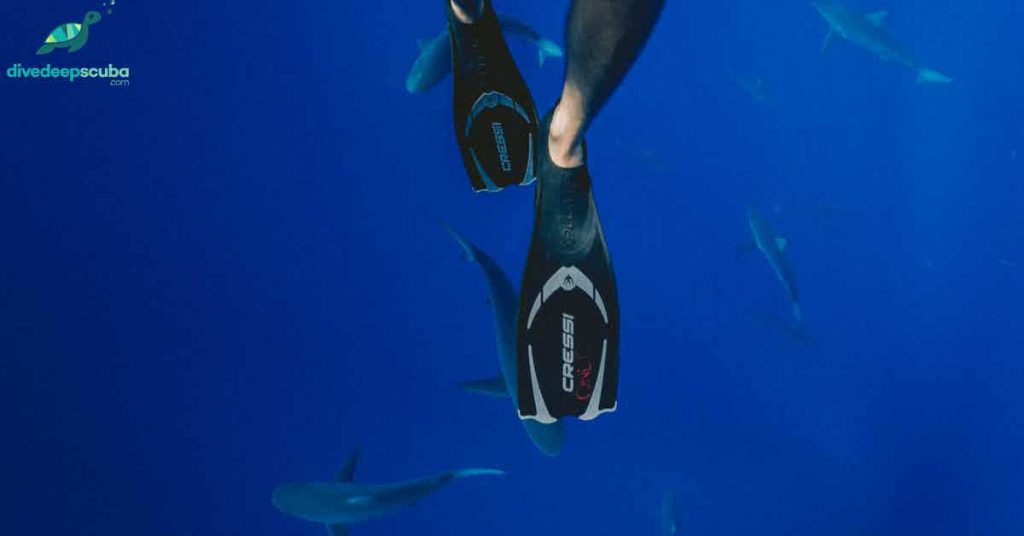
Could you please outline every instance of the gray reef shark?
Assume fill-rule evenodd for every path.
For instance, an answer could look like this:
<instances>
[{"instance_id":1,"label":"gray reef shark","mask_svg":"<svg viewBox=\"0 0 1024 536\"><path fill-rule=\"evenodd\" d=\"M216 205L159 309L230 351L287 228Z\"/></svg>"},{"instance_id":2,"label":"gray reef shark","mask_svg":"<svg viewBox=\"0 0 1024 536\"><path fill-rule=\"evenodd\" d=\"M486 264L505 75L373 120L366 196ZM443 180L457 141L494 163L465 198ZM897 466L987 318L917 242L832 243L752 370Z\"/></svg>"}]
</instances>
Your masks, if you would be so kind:
<instances>
[{"instance_id":1,"label":"gray reef shark","mask_svg":"<svg viewBox=\"0 0 1024 536\"><path fill-rule=\"evenodd\" d=\"M483 272L488 288L493 315L500 369L501 373L496 377L474 381L465 382L460 386L466 391L493 396L511 398L513 408L518 408L518 395L517 384L518 364L516 343L517 317L519 306L519 295L508 277L492 258L462 237L450 226L442 224L448 232L461 246L468 260L476 263ZM561 422L545 424L529 419L521 421L527 434L538 449L548 456L554 456L560 453L564 440L564 430Z\"/></svg>"},{"instance_id":2,"label":"gray reef shark","mask_svg":"<svg viewBox=\"0 0 1024 536\"><path fill-rule=\"evenodd\" d=\"M426 92L451 73L451 48L447 27L433 39L419 41L420 53L406 78L406 90L413 94ZM499 22L504 32L521 37L537 46L540 66L542 67L548 57L563 57L563 51L558 44L544 37L524 23L508 16L498 15Z\"/></svg>"},{"instance_id":3,"label":"gray reef shark","mask_svg":"<svg viewBox=\"0 0 1024 536\"><path fill-rule=\"evenodd\" d=\"M907 52L884 28L884 22L888 14L887 10L864 14L848 7L837 0L812 0L812 4L829 25L829 31L822 46L822 53L827 50L837 35L870 52L885 61L895 61L916 73L918 82L939 83L943 84L951 82L952 78L922 65Z\"/></svg>"},{"instance_id":4,"label":"gray reef shark","mask_svg":"<svg viewBox=\"0 0 1024 536\"><path fill-rule=\"evenodd\" d=\"M415 503L457 479L483 475L501 475L505 472L494 469L466 469L447 472L432 476L391 484L366 485L352 483L358 456L357 452L353 454L333 482L312 482L287 484L280 486L273 491L272 502L279 511L302 519L325 524L331 536L347 536L347 525L386 515Z\"/></svg>"},{"instance_id":5,"label":"gray reef shark","mask_svg":"<svg viewBox=\"0 0 1024 536\"><path fill-rule=\"evenodd\" d=\"M752 207L748 209L748 222L753 240L753 246L761 252L790 296L793 314L798 322L802 319L801 309L799 303L799 293L794 271L785 255L787 241L782 237L777 235L756 209Z\"/></svg>"}]
</instances>

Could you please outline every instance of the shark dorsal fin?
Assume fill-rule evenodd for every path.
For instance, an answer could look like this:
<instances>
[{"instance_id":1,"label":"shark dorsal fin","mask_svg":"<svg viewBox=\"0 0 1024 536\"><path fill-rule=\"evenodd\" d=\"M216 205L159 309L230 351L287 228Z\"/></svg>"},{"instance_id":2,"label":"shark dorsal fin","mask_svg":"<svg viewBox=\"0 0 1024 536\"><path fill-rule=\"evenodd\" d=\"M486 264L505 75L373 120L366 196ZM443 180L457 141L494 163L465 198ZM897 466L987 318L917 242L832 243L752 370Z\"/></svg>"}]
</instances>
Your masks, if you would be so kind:
<instances>
[{"instance_id":1,"label":"shark dorsal fin","mask_svg":"<svg viewBox=\"0 0 1024 536\"><path fill-rule=\"evenodd\" d=\"M355 449L352 453L346 463L338 473L335 480L338 482L347 483L353 481L355 471L359 456L359 451Z\"/></svg>"},{"instance_id":2,"label":"shark dorsal fin","mask_svg":"<svg viewBox=\"0 0 1024 536\"><path fill-rule=\"evenodd\" d=\"M788 242L786 238L782 237L776 237L775 240L777 246L779 250L784 252L787 246L788 246Z\"/></svg>"},{"instance_id":3,"label":"shark dorsal fin","mask_svg":"<svg viewBox=\"0 0 1024 536\"><path fill-rule=\"evenodd\" d=\"M865 15L865 19L877 27L881 27L884 23L888 15L888 11L879 11L870 13Z\"/></svg>"},{"instance_id":4,"label":"shark dorsal fin","mask_svg":"<svg viewBox=\"0 0 1024 536\"><path fill-rule=\"evenodd\" d=\"M460 385L463 390L474 393L497 397L509 397L509 391L503 377L499 375L495 377L479 380L464 382Z\"/></svg>"}]
</instances>

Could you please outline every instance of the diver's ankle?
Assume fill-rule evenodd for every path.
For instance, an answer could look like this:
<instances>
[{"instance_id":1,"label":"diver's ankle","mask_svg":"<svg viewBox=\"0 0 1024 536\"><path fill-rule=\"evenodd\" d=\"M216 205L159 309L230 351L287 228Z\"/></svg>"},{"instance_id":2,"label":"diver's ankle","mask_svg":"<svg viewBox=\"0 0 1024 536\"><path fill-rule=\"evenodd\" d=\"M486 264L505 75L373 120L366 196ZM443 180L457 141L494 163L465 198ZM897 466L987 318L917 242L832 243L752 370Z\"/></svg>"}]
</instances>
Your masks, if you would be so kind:
<instances>
[{"instance_id":1,"label":"diver's ankle","mask_svg":"<svg viewBox=\"0 0 1024 536\"><path fill-rule=\"evenodd\" d=\"M472 24L478 21L482 16L484 9L484 0L449 0L456 19L465 24Z\"/></svg>"},{"instance_id":2,"label":"diver's ankle","mask_svg":"<svg viewBox=\"0 0 1024 536\"><path fill-rule=\"evenodd\" d=\"M557 105L548 129L548 152L553 163L562 168L574 168L584 165L584 156L582 130L583 128L582 113L571 111L571 106L567 106L565 99Z\"/></svg>"}]
</instances>

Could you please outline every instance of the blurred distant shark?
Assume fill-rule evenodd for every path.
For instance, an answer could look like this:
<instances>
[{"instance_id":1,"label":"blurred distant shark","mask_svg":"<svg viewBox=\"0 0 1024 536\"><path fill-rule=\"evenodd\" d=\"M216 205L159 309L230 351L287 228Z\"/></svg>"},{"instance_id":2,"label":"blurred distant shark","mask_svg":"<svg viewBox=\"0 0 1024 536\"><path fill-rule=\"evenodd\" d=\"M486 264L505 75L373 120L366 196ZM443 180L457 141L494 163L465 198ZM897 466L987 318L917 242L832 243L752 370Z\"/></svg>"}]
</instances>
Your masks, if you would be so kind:
<instances>
[{"instance_id":1,"label":"blurred distant shark","mask_svg":"<svg viewBox=\"0 0 1024 536\"><path fill-rule=\"evenodd\" d=\"M491 257L462 237L450 226L442 224L451 236L459 243L466 255L467 259L478 264L483 272L488 288L494 316L494 328L496 333L498 354L501 374L495 377L481 380L465 382L461 385L465 391L499 397L510 397L514 407L518 409L518 393L517 384L518 364L516 342L519 296L508 277ZM544 424L533 420L520 420L533 443L540 451L549 456L554 456L560 453L564 440L564 431L561 423Z\"/></svg>"},{"instance_id":2,"label":"blurred distant shark","mask_svg":"<svg viewBox=\"0 0 1024 536\"><path fill-rule=\"evenodd\" d=\"M447 27L433 39L419 41L420 53L406 78L406 90L413 94L426 92L451 73L451 48ZM539 63L542 67L548 57L563 57L563 51L558 44L546 38L521 21L505 15L498 15L499 22L503 31L526 39L538 48Z\"/></svg>"},{"instance_id":3,"label":"blurred distant shark","mask_svg":"<svg viewBox=\"0 0 1024 536\"><path fill-rule=\"evenodd\" d=\"M748 209L748 222L753 240L751 250L754 246L761 252L772 268L779 280L786 289L791 299L793 315L798 322L802 320L801 309L799 303L799 293L795 274L785 254L787 243L785 238L778 236L757 210L752 207Z\"/></svg>"},{"instance_id":4,"label":"blurred distant shark","mask_svg":"<svg viewBox=\"0 0 1024 536\"><path fill-rule=\"evenodd\" d=\"M885 30L884 25L888 11L879 11L865 14L852 9L836 0L812 0L812 4L829 25L829 31L822 46L822 53L827 50L837 35L871 52L881 59L887 61L895 61L916 73L918 82L947 84L954 79L922 65L915 59Z\"/></svg>"},{"instance_id":5,"label":"blurred distant shark","mask_svg":"<svg viewBox=\"0 0 1024 536\"><path fill-rule=\"evenodd\" d=\"M736 83L738 88L756 102L770 107L775 101L771 96L763 79L758 77L752 79L746 78L737 78Z\"/></svg>"},{"instance_id":6,"label":"blurred distant shark","mask_svg":"<svg viewBox=\"0 0 1024 536\"><path fill-rule=\"evenodd\" d=\"M333 482L316 482L285 484L275 489L272 495L272 503L281 512L314 522L325 524L331 536L347 536L347 524L359 522L384 515L413 504L457 479L483 475L502 475L503 471L492 469L465 469L398 483L377 485L363 485L352 483L359 454L355 451Z\"/></svg>"},{"instance_id":7,"label":"blurred distant shark","mask_svg":"<svg viewBox=\"0 0 1024 536\"><path fill-rule=\"evenodd\" d=\"M677 534L678 530L678 518L675 509L675 502L673 492L666 491L663 496L661 507L659 514L661 525L661 536L672 536Z\"/></svg>"}]
</instances>

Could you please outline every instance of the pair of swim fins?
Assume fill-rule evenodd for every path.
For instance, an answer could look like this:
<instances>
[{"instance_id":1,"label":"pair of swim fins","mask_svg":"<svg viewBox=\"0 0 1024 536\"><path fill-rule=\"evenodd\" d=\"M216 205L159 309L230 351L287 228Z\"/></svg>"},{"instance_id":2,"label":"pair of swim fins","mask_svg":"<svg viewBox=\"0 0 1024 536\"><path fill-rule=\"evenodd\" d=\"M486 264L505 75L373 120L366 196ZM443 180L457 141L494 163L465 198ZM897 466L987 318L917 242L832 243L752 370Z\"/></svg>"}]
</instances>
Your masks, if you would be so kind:
<instances>
[{"instance_id":1,"label":"pair of swim fins","mask_svg":"<svg viewBox=\"0 0 1024 536\"><path fill-rule=\"evenodd\" d=\"M453 109L456 138L474 191L498 191L511 185L527 185L536 181L534 229L520 293L517 340L519 417L549 423L570 415L587 421L617 408L619 336L619 311L614 274L595 205L587 166L560 168L548 156L547 132L552 112L539 122L531 94L503 38L498 19L488 0L478 21L468 25L457 20L449 0L445 0L452 51L454 83Z\"/></svg>"}]
</instances>

